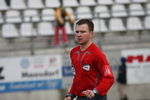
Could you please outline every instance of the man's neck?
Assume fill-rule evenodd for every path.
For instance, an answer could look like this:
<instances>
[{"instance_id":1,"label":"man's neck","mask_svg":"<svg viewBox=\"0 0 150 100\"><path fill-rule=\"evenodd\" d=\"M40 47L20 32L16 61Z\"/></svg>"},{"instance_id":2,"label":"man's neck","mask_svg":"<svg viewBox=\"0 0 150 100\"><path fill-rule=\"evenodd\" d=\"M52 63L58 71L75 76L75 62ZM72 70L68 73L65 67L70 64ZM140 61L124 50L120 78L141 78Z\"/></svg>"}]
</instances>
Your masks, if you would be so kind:
<instances>
[{"instance_id":1,"label":"man's neck","mask_svg":"<svg viewBox=\"0 0 150 100\"><path fill-rule=\"evenodd\" d=\"M80 45L81 52L82 51L83 51L87 49L92 43L92 41L89 42L89 43L82 45Z\"/></svg>"}]
</instances>

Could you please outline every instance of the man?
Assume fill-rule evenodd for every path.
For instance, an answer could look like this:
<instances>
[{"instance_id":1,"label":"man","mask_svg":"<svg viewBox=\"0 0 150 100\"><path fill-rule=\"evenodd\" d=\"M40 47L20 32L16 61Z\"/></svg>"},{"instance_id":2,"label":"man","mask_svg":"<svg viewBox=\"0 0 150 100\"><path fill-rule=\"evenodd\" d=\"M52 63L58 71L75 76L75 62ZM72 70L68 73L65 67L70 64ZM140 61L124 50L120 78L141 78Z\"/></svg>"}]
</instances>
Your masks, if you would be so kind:
<instances>
[{"instance_id":1,"label":"man","mask_svg":"<svg viewBox=\"0 0 150 100\"><path fill-rule=\"evenodd\" d=\"M119 67L118 72L118 76L117 80L118 84L118 88L119 96L120 100L128 100L127 95L125 92L127 82L126 75L126 58L122 57L121 56L120 62L121 60L121 65Z\"/></svg>"},{"instance_id":2,"label":"man","mask_svg":"<svg viewBox=\"0 0 150 100\"><path fill-rule=\"evenodd\" d=\"M61 8L55 8L55 12L56 24L55 30L54 41L54 45L58 45L59 43L59 31L62 30L62 35L63 43L67 43L68 41L68 39L65 27L66 18L66 16L71 25L73 25L74 20L71 16L71 14L70 14L66 11L64 7L59 7Z\"/></svg>"},{"instance_id":3,"label":"man","mask_svg":"<svg viewBox=\"0 0 150 100\"><path fill-rule=\"evenodd\" d=\"M92 38L94 34L94 25L92 21L87 19L82 19L78 21L77 22L75 28L75 38L79 46L76 47L72 49L70 53L72 65L75 73L73 81L72 86L69 92L66 96L64 100L73 100L73 98L77 96L77 100L107 100L107 96L106 95L108 91L114 82L114 77L111 69L105 56L99 48L92 42Z\"/></svg>"}]
</instances>

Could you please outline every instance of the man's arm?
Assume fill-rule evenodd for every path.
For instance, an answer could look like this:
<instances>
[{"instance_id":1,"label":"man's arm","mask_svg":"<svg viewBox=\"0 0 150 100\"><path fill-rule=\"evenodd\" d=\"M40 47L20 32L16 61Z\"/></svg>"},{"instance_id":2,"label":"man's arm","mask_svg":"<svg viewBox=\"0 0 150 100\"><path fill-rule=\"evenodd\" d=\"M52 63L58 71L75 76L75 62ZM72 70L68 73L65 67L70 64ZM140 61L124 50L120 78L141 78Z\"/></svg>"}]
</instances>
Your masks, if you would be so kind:
<instances>
[{"instance_id":1,"label":"man's arm","mask_svg":"<svg viewBox=\"0 0 150 100\"><path fill-rule=\"evenodd\" d=\"M99 83L95 88L98 92L100 95L105 95L111 87L112 86L114 82L114 78L112 70L109 64L108 63L108 62L105 55L102 53L103 54L99 54L97 57L97 62L96 60L98 68L100 72L100 76L101 80L100 79Z\"/></svg>"}]
</instances>

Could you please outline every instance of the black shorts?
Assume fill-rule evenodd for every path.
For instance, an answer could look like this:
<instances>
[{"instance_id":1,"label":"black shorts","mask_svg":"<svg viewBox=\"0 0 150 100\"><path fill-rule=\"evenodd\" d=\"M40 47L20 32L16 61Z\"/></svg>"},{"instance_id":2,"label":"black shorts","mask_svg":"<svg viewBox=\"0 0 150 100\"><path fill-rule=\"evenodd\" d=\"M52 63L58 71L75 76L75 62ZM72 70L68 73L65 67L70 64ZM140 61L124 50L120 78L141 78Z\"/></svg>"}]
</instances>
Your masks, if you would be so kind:
<instances>
[{"instance_id":1,"label":"black shorts","mask_svg":"<svg viewBox=\"0 0 150 100\"><path fill-rule=\"evenodd\" d=\"M102 96L98 95L97 95L93 98L91 98L91 99L84 96L79 96L78 95L77 100L107 100L107 95Z\"/></svg>"}]
</instances>

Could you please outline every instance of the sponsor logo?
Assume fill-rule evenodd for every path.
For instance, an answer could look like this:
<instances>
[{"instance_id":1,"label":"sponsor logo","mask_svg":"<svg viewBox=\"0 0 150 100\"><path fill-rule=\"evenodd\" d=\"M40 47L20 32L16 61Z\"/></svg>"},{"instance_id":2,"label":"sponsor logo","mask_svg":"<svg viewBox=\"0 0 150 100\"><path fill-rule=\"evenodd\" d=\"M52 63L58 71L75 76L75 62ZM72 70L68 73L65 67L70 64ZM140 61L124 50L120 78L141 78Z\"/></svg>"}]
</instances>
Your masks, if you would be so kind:
<instances>
[{"instance_id":1,"label":"sponsor logo","mask_svg":"<svg viewBox=\"0 0 150 100\"><path fill-rule=\"evenodd\" d=\"M90 69L90 65L89 64L85 64L84 66L83 64L83 69L87 71L91 70Z\"/></svg>"},{"instance_id":2,"label":"sponsor logo","mask_svg":"<svg viewBox=\"0 0 150 100\"><path fill-rule=\"evenodd\" d=\"M22 59L20 63L21 67L26 69L27 68L28 68L30 64L28 59L24 58L25 59Z\"/></svg>"},{"instance_id":3,"label":"sponsor logo","mask_svg":"<svg viewBox=\"0 0 150 100\"><path fill-rule=\"evenodd\" d=\"M134 63L132 62L136 61L140 63L146 62L150 62L150 55L149 55L145 57L143 56L145 55L139 55L135 56L128 56L127 59L128 64L129 63Z\"/></svg>"}]
</instances>

